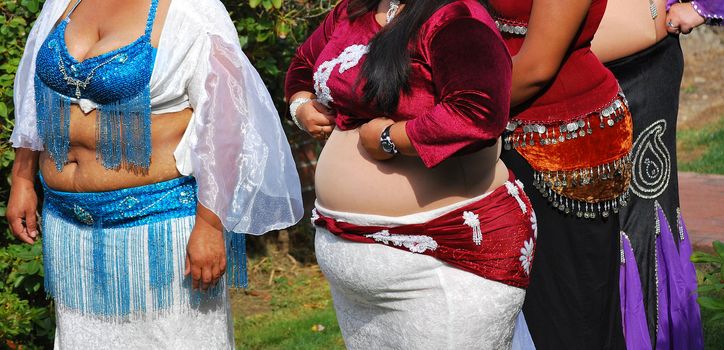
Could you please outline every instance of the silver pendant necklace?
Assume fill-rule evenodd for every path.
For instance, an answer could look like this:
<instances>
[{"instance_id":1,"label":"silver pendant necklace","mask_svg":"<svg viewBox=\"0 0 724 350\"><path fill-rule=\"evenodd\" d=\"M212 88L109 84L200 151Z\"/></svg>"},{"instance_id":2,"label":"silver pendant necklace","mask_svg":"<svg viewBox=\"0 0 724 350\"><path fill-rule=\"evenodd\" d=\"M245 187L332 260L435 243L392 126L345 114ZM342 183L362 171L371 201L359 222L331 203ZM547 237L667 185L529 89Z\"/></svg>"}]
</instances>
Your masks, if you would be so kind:
<instances>
[{"instance_id":1,"label":"silver pendant necklace","mask_svg":"<svg viewBox=\"0 0 724 350\"><path fill-rule=\"evenodd\" d=\"M388 10L386 15L386 19L388 24L393 20L397 13L399 9L400 4L400 0L390 0L390 6Z\"/></svg>"}]
</instances>

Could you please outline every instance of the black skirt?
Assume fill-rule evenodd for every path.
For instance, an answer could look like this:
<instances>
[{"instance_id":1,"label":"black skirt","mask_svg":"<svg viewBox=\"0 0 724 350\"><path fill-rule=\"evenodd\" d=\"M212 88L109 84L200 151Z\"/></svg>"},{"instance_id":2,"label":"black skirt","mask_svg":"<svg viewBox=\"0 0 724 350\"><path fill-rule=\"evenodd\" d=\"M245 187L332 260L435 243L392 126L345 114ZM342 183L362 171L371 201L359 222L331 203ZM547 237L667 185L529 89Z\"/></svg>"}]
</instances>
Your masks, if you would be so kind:
<instances>
[{"instance_id":1,"label":"black skirt","mask_svg":"<svg viewBox=\"0 0 724 350\"><path fill-rule=\"evenodd\" d=\"M533 169L515 150L503 151L501 157L505 163L525 185L525 191L531 201L537 217L538 235L530 282L526 295L523 310L536 349L625 349L621 320L619 289L620 241L618 215L612 215L607 218L586 219L564 214L549 203L533 186Z\"/></svg>"},{"instance_id":2,"label":"black skirt","mask_svg":"<svg viewBox=\"0 0 724 350\"><path fill-rule=\"evenodd\" d=\"M655 241L657 233L655 202L660 204L674 233L679 231L677 221L679 202L676 153L676 130L680 88L683 72L684 60L678 37L669 36L657 44L639 53L610 62L607 66L617 78L628 100L633 119L634 132L633 163L633 175L629 205L620 212L621 228L629 236L639 269L649 330L653 344L655 344L657 311L656 306L657 292L655 278ZM674 234L674 238L678 243L678 235Z\"/></svg>"}]
</instances>

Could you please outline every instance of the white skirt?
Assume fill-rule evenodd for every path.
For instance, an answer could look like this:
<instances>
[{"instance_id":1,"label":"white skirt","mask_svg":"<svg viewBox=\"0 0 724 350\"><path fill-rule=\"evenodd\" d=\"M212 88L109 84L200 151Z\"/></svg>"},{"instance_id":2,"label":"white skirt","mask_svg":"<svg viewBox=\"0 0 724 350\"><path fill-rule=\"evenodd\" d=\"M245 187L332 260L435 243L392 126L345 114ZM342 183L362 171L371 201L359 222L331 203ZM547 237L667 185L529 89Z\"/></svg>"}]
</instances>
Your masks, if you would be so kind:
<instances>
[{"instance_id":1,"label":"white skirt","mask_svg":"<svg viewBox=\"0 0 724 350\"><path fill-rule=\"evenodd\" d=\"M149 281L149 259L148 226L139 226L131 228L104 229L107 260L116 264L107 279L114 285L106 292L112 294L124 284L145 290L145 296L132 293L132 304L144 303L145 313L136 312L122 317L97 315L77 309L75 301L70 307L56 302L56 320L55 349L234 349L233 324L224 277L220 280L217 293L211 298L190 290L189 278L183 275L185 265L186 245L193 226L194 216L170 219L164 222L171 232L173 268L173 279L166 294L173 296L165 308L156 311L152 304L156 303ZM56 294L75 279L81 287L91 285L93 272L87 261L92 259L93 229L71 223L46 210L44 214L43 231L47 262L59 267L48 271L56 284ZM78 294L76 298L78 303L90 303L99 296L97 290ZM67 299L70 290L62 298Z\"/></svg>"},{"instance_id":2,"label":"white skirt","mask_svg":"<svg viewBox=\"0 0 724 350\"><path fill-rule=\"evenodd\" d=\"M339 238L323 228L317 227L315 242L316 256L321 269L329 281L340 327L348 349L510 349L516 320L524 301L525 290L489 280L469 272L458 269L429 256L409 252L379 244L358 243ZM423 213L397 217L370 216L366 223L362 214L334 212L317 206L317 210L323 215L359 225L392 226L425 222L460 206L454 205Z\"/></svg>"}]
</instances>

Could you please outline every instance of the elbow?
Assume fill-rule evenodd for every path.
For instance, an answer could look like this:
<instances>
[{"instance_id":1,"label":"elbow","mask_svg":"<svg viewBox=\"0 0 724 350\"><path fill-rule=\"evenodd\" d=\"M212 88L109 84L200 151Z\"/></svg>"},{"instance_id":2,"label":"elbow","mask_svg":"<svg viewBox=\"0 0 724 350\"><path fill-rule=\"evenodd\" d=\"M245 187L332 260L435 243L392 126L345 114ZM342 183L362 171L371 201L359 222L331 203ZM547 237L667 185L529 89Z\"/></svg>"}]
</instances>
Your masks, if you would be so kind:
<instances>
[{"instance_id":1,"label":"elbow","mask_svg":"<svg viewBox=\"0 0 724 350\"><path fill-rule=\"evenodd\" d=\"M558 71L557 67L552 66L543 64L539 64L526 71L524 76L527 83L526 85L530 86L531 88L542 89L546 86L553 80L556 75Z\"/></svg>"}]
</instances>

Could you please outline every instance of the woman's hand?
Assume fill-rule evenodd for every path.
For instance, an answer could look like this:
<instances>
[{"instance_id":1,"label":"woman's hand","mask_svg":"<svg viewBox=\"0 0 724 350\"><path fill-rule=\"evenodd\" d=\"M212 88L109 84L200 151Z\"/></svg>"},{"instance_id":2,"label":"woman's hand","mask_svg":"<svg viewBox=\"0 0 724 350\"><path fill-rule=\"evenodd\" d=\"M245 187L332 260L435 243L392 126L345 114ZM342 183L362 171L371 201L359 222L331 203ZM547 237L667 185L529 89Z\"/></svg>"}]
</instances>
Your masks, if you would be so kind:
<instances>
[{"instance_id":1,"label":"woman's hand","mask_svg":"<svg viewBox=\"0 0 724 350\"><path fill-rule=\"evenodd\" d=\"M187 246L185 275L191 275L192 279L192 289L206 290L214 286L224 274L226 270L226 258L225 243L222 226L219 219L209 210L199 204L197 207L196 223L191 233Z\"/></svg>"},{"instance_id":2,"label":"woman's hand","mask_svg":"<svg viewBox=\"0 0 724 350\"><path fill-rule=\"evenodd\" d=\"M33 183L24 179L15 179L12 185L7 207L6 216L14 236L24 242L32 245L38 238L37 221L37 207L38 201L36 192Z\"/></svg>"},{"instance_id":3,"label":"woman's hand","mask_svg":"<svg viewBox=\"0 0 724 350\"><path fill-rule=\"evenodd\" d=\"M297 110L297 118L306 131L316 139L320 141L326 140L328 136L332 133L335 123L335 115L332 110L323 105L315 99L302 105Z\"/></svg>"},{"instance_id":4,"label":"woman's hand","mask_svg":"<svg viewBox=\"0 0 724 350\"><path fill-rule=\"evenodd\" d=\"M380 118L376 118L362 125L359 129L360 139L363 147L373 159L380 160L386 160L392 158L393 155L383 151L380 142L380 136L386 127L395 123L392 119L381 117Z\"/></svg>"},{"instance_id":5,"label":"woman's hand","mask_svg":"<svg viewBox=\"0 0 724 350\"><path fill-rule=\"evenodd\" d=\"M705 18L703 17L696 11L691 3L675 3L670 8L667 14L666 22L667 24L667 31L672 34L688 34L695 28L705 23Z\"/></svg>"},{"instance_id":6,"label":"woman's hand","mask_svg":"<svg viewBox=\"0 0 724 350\"><path fill-rule=\"evenodd\" d=\"M12 185L7 207L6 216L11 228L13 235L22 241L32 245L38 239L37 210L38 201L34 183L38 168L38 162L39 152L24 148L17 148L15 152L15 158L12 170Z\"/></svg>"}]
</instances>

